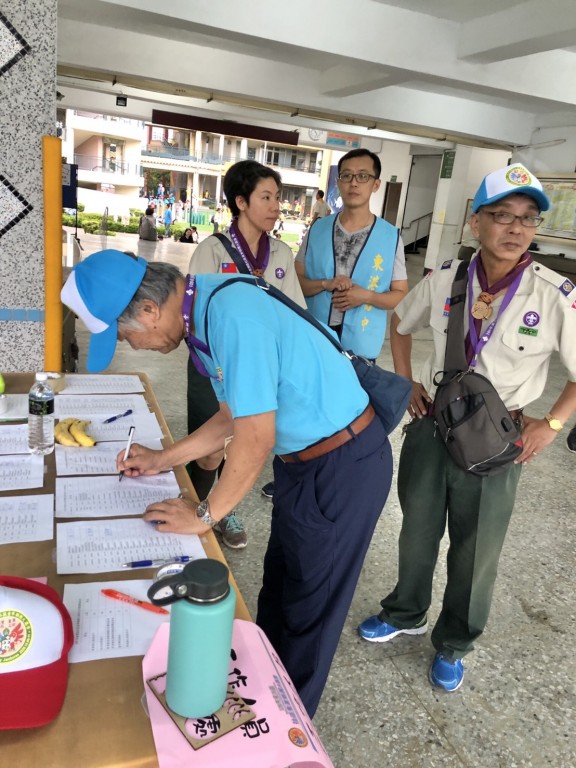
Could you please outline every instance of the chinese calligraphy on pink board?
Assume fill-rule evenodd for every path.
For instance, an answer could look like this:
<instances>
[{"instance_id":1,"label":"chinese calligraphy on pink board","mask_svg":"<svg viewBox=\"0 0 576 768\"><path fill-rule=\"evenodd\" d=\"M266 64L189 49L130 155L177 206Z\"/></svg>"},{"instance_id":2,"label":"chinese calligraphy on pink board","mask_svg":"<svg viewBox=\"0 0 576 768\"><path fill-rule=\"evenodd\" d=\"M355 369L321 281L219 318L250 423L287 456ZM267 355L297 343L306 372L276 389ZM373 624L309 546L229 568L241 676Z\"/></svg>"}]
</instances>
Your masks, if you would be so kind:
<instances>
[{"instance_id":1,"label":"chinese calligraphy on pink board","mask_svg":"<svg viewBox=\"0 0 576 768\"><path fill-rule=\"evenodd\" d=\"M252 768L256 765L281 765L303 768L334 768L284 668L263 632L251 622L235 619L228 685L230 694L236 694L255 715L230 730L215 716L185 721L185 725L178 726L146 682L153 678L160 678L166 672L169 625L164 623L159 629L143 661L143 673L148 707L160 768L179 768L183 765L216 768L228 768L232 764L237 768ZM193 749L192 742L207 741L201 749Z\"/></svg>"}]
</instances>

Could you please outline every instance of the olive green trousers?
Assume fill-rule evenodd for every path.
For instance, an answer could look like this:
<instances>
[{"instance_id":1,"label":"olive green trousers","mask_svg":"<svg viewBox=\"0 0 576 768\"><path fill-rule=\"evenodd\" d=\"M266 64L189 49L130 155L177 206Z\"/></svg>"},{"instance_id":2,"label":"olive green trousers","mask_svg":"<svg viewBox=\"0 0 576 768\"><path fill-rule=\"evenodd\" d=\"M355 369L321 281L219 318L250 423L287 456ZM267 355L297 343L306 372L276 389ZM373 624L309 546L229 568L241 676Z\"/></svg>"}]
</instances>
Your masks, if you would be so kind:
<instances>
[{"instance_id":1,"label":"olive green trousers","mask_svg":"<svg viewBox=\"0 0 576 768\"><path fill-rule=\"evenodd\" d=\"M398 475L398 492L403 515L403 521L399 542L399 573L397 586L381 603L383 609L378 618L398 628L411 628L423 620L430 606L432 594L432 583L441 541L447 528L449 537L447 560L447 582L441 611L433 630L431 639L435 648L451 659L461 658L473 649L473 641L483 632L488 618L499 559L514 504L521 466L512 464L505 470L489 477L478 477L457 467L451 458L431 418L423 418L408 425L401 453Z\"/></svg>"}]
</instances>

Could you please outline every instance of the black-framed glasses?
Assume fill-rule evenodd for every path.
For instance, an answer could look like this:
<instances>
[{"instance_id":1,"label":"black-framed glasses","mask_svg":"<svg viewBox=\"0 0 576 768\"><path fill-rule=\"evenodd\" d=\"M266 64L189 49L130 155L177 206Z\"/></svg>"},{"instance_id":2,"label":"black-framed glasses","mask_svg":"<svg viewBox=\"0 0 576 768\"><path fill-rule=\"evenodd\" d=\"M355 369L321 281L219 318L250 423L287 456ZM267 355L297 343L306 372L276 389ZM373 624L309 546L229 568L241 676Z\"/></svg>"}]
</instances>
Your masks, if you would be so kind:
<instances>
[{"instance_id":1,"label":"black-framed glasses","mask_svg":"<svg viewBox=\"0 0 576 768\"><path fill-rule=\"evenodd\" d=\"M346 183L351 183L354 179L360 184L367 183L371 179L376 179L375 175L365 172L353 173L345 171L338 176L339 181Z\"/></svg>"},{"instance_id":2,"label":"black-framed glasses","mask_svg":"<svg viewBox=\"0 0 576 768\"><path fill-rule=\"evenodd\" d=\"M528 215L520 216L512 214L511 212L499 211L494 212L490 211L480 211L492 217L495 223L502 224L512 224L517 219L519 219L522 226L529 228L534 228L539 226L543 222L544 218L539 215Z\"/></svg>"}]
</instances>

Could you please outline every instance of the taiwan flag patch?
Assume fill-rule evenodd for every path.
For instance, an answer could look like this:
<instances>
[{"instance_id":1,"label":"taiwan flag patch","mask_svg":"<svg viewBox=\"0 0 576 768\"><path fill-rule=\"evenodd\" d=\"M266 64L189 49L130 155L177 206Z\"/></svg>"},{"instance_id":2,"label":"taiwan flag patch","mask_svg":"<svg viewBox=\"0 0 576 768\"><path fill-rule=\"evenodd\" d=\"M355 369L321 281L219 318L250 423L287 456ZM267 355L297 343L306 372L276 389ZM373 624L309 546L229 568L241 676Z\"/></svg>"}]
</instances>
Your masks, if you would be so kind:
<instances>
[{"instance_id":1,"label":"taiwan flag patch","mask_svg":"<svg viewBox=\"0 0 576 768\"><path fill-rule=\"evenodd\" d=\"M230 262L222 262L221 265L221 272L224 273L238 273L238 270L235 264Z\"/></svg>"}]
</instances>

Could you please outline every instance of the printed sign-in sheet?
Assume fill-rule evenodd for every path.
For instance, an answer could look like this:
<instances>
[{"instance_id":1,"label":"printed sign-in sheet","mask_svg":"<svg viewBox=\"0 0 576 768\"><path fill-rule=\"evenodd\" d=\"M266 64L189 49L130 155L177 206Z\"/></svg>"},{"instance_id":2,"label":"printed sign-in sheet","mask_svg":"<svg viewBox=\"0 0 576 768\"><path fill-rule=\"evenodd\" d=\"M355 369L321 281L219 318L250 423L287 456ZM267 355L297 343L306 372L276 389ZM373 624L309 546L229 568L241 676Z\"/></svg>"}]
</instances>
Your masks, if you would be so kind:
<instances>
[{"instance_id":1,"label":"printed sign-in sheet","mask_svg":"<svg viewBox=\"0 0 576 768\"><path fill-rule=\"evenodd\" d=\"M0 544L51 540L53 536L54 511L54 497L51 493L44 495L23 495L0 498Z\"/></svg>"},{"instance_id":2,"label":"printed sign-in sheet","mask_svg":"<svg viewBox=\"0 0 576 768\"><path fill-rule=\"evenodd\" d=\"M11 425L3 425L0 431L0 454L3 455L29 454L28 439L28 425L25 424Z\"/></svg>"},{"instance_id":3,"label":"printed sign-in sheet","mask_svg":"<svg viewBox=\"0 0 576 768\"><path fill-rule=\"evenodd\" d=\"M104 394L138 393L146 391L139 377L135 375L114 374L108 375L86 374L66 374L64 392L66 396L71 395Z\"/></svg>"},{"instance_id":4,"label":"printed sign-in sheet","mask_svg":"<svg viewBox=\"0 0 576 768\"><path fill-rule=\"evenodd\" d=\"M85 431L98 442L107 441L118 441L125 440L129 430L133 425L139 442L145 440L160 439L164 436L155 413L137 413L119 418L109 423L104 423L101 415L87 415L82 418L90 422Z\"/></svg>"},{"instance_id":5,"label":"printed sign-in sheet","mask_svg":"<svg viewBox=\"0 0 576 768\"><path fill-rule=\"evenodd\" d=\"M100 590L105 589L114 589L137 599L148 601L147 591L152 582L148 580L125 580L79 584L66 584L64 588L63 600L71 616L74 629L74 643L69 655L69 662L78 662L109 658L144 655L161 623L170 619L169 615L155 614L140 607L105 596Z\"/></svg>"},{"instance_id":6,"label":"printed sign-in sheet","mask_svg":"<svg viewBox=\"0 0 576 768\"><path fill-rule=\"evenodd\" d=\"M57 444L55 449L56 457L56 470L57 476L70 475L109 475L114 474L118 477L116 466L116 457L126 448L126 442L105 442L97 443L94 447L88 448L65 447ZM156 450L160 450L162 445L160 440L153 441L140 441L135 439L134 442L138 442L146 447Z\"/></svg>"},{"instance_id":7,"label":"printed sign-in sheet","mask_svg":"<svg viewBox=\"0 0 576 768\"><path fill-rule=\"evenodd\" d=\"M44 481L44 457L35 455L4 455L0 462L0 491L8 491L28 489L43 487Z\"/></svg>"},{"instance_id":8,"label":"printed sign-in sheet","mask_svg":"<svg viewBox=\"0 0 576 768\"><path fill-rule=\"evenodd\" d=\"M141 515L149 504L166 499L179 497L180 489L173 472L156 475L134 478L124 477L120 483L117 474L97 477L57 477L56 482L56 506L55 515L60 518L105 517Z\"/></svg>"},{"instance_id":9,"label":"printed sign-in sheet","mask_svg":"<svg viewBox=\"0 0 576 768\"><path fill-rule=\"evenodd\" d=\"M155 527L141 519L125 518L117 518L110 520L96 520L60 523L56 524L57 546L57 574L78 573L99 573L122 570L125 563L146 560L169 560L179 556L186 555L195 559L206 557L199 536L158 532Z\"/></svg>"},{"instance_id":10,"label":"printed sign-in sheet","mask_svg":"<svg viewBox=\"0 0 576 768\"><path fill-rule=\"evenodd\" d=\"M143 395L136 394L132 395L124 395L120 394L114 395L72 395L60 394L55 397L55 416L59 419L70 417L82 418L99 415L104 419L123 413L130 409L135 413L149 413L150 410Z\"/></svg>"}]
</instances>

